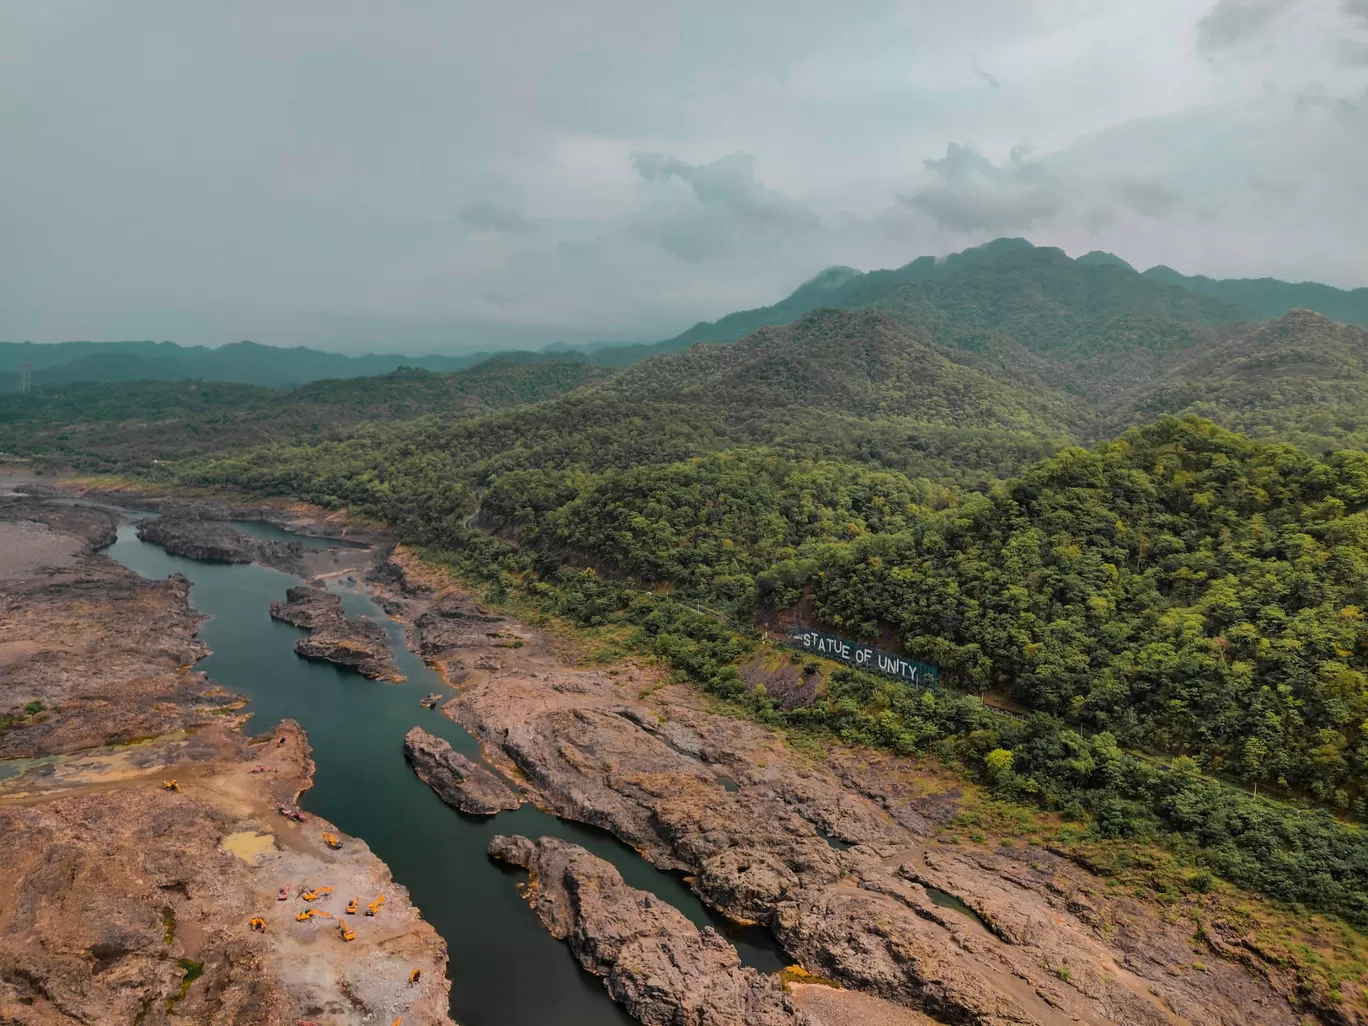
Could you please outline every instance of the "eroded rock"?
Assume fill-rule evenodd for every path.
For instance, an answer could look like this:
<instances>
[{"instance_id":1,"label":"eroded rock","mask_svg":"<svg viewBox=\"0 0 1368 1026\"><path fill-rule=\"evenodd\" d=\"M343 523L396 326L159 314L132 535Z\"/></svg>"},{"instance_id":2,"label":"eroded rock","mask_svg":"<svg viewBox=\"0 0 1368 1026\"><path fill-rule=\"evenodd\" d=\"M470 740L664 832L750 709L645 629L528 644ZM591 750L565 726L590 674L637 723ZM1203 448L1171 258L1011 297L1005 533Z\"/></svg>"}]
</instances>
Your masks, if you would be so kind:
<instances>
[{"instance_id":1,"label":"eroded rock","mask_svg":"<svg viewBox=\"0 0 1368 1026\"><path fill-rule=\"evenodd\" d=\"M518 809L521 799L495 775L453 748L448 742L427 732L420 727L415 727L405 736L404 750L418 777L434 791L443 801L465 813L480 815L492 815L500 811Z\"/></svg>"},{"instance_id":2,"label":"eroded rock","mask_svg":"<svg viewBox=\"0 0 1368 1026\"><path fill-rule=\"evenodd\" d=\"M533 877L528 893L536 913L553 935L566 941L584 969L603 978L610 995L634 1017L651 1026L694 1024L701 1026L808 1026L813 1021L795 1005L778 980L743 965L734 947L711 927L699 929L674 907L647 892L628 886L611 864L570 843L547 837L535 841L521 836L495 836L489 846L491 856L527 869Z\"/></svg>"},{"instance_id":3,"label":"eroded rock","mask_svg":"<svg viewBox=\"0 0 1368 1026\"><path fill-rule=\"evenodd\" d=\"M254 538L237 531L227 524L185 516L165 515L142 519L135 530L141 540L158 545L174 555L205 562L240 563L256 562L290 572L304 573L306 551L300 542Z\"/></svg>"},{"instance_id":4,"label":"eroded rock","mask_svg":"<svg viewBox=\"0 0 1368 1026\"><path fill-rule=\"evenodd\" d=\"M350 619L343 612L341 598L319 585L301 585L288 589L285 600L271 603L270 613L272 617L309 631L308 635L297 640L294 647L301 656L322 660L353 669L371 679L401 680L392 660L392 649L385 629L373 621Z\"/></svg>"}]
</instances>

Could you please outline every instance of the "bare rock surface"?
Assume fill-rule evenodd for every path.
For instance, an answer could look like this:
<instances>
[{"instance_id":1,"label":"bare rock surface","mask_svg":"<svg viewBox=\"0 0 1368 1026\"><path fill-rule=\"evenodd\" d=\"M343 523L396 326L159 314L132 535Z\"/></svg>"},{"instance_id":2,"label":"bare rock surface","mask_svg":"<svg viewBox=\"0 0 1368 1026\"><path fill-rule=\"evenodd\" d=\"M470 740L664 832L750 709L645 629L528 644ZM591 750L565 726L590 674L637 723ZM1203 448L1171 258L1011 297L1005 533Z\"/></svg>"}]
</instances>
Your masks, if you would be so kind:
<instances>
[{"instance_id":1,"label":"bare rock surface","mask_svg":"<svg viewBox=\"0 0 1368 1026\"><path fill-rule=\"evenodd\" d=\"M141 540L160 546L172 554L199 561L230 563L245 563L256 562L295 574L307 573L304 546L299 542L256 538L236 530L227 523L205 520L189 516L170 514L142 519L135 530Z\"/></svg>"},{"instance_id":2,"label":"bare rock surface","mask_svg":"<svg viewBox=\"0 0 1368 1026\"><path fill-rule=\"evenodd\" d=\"M555 937L565 940L584 969L603 978L610 995L641 1022L655 1026L689 1023L699 1026L810 1026L812 1020L794 1004L779 980L742 964L734 947L711 927L698 928L676 909L648 892L629 887L612 865L576 845L554 838L531 839L519 836L496 836L489 844L492 857L527 869L532 876L528 896L537 915Z\"/></svg>"},{"instance_id":3,"label":"bare rock surface","mask_svg":"<svg viewBox=\"0 0 1368 1026\"><path fill-rule=\"evenodd\" d=\"M537 633L511 620L485 625L491 642L435 657L444 668L458 657L465 678L457 698L443 708L481 740L487 761L518 778L531 798L555 813L607 829L661 867L690 873L699 897L734 918L763 923L803 969L888 1004L947 1023L1125 1024L1129 1026L1295 1026L1309 1009L1297 1006L1298 983L1282 966L1252 957L1236 926L1208 921L1196 936L1190 919L1110 889L1083 868L1033 845L998 851L939 842L940 826L956 814L957 792L929 786L914 763L882 753L840 748L821 760L800 753L764 727L713 712L694 690L663 683L648 670L604 671L569 668ZM388 605L421 635L423 614L435 605L492 616L399 548L379 581ZM975 914L944 907L927 887L959 897ZM480 668L482 654L501 658L498 671ZM494 635L522 640L520 649L495 643Z\"/></svg>"},{"instance_id":4,"label":"bare rock surface","mask_svg":"<svg viewBox=\"0 0 1368 1026\"><path fill-rule=\"evenodd\" d=\"M244 737L236 699L190 668L207 650L193 637L197 621L184 579L148 582L92 550L112 535L114 519L99 510L0 498L0 543L12 525L39 523L68 539L72 555L67 564L40 568L0 581L0 755L32 758L0 784L0 1022L32 1026L82 1023L220 1023L288 1026L301 1020L352 1026L396 1020L449 1026L445 946L367 845L314 817L298 822L280 815L311 783L313 765L303 731L288 721L264 738ZM297 922L301 887L327 885L335 892L312 906L337 915L350 896L387 894L383 917L356 921L354 942L343 943L332 919ZM342 837L339 851L323 842L324 830ZM412 968L424 970L418 984L407 983Z\"/></svg>"},{"instance_id":5,"label":"bare rock surface","mask_svg":"<svg viewBox=\"0 0 1368 1026\"><path fill-rule=\"evenodd\" d=\"M521 805L520 798L493 773L454 749L448 742L415 726L405 737L404 750L418 777L446 803L468 814L492 815L502 810L515 810Z\"/></svg>"},{"instance_id":6,"label":"bare rock surface","mask_svg":"<svg viewBox=\"0 0 1368 1026\"><path fill-rule=\"evenodd\" d=\"M302 656L326 661L352 669L372 679L401 680L392 662L392 649L385 629L373 621L348 618L343 611L341 598L319 585L301 585L288 589L285 600L271 603L270 616L310 632L295 643L295 650Z\"/></svg>"}]
</instances>

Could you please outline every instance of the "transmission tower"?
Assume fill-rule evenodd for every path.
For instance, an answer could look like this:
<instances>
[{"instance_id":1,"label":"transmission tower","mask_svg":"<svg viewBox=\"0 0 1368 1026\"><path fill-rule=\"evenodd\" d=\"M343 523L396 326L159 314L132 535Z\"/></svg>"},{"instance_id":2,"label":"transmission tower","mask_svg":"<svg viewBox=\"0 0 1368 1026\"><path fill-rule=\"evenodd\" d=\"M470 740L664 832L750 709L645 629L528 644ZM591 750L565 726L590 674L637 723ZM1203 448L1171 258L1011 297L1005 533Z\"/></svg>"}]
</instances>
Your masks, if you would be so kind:
<instances>
[{"instance_id":1,"label":"transmission tower","mask_svg":"<svg viewBox=\"0 0 1368 1026\"><path fill-rule=\"evenodd\" d=\"M29 393L31 388L31 362L25 361L21 366L21 394Z\"/></svg>"}]
</instances>

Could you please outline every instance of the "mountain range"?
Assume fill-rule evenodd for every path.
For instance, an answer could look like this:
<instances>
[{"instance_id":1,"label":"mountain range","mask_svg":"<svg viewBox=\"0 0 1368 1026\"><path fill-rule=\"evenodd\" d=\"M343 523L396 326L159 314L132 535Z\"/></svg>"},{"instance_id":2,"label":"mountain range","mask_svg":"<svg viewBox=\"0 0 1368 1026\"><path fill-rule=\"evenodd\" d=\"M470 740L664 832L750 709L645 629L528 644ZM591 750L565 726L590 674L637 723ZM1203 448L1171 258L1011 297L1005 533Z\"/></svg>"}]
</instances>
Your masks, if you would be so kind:
<instances>
[{"instance_id":1,"label":"mountain range","mask_svg":"<svg viewBox=\"0 0 1368 1026\"><path fill-rule=\"evenodd\" d=\"M279 388L330 378L352 378L385 374L402 366L447 373L467 368L491 357L490 353L412 357L394 354L341 355L302 347L284 348L244 341L215 348L148 341L108 342L77 341L58 343L0 343L0 392L19 390L21 367L29 362L33 388L53 387L86 382L124 382L140 380L199 380L229 382Z\"/></svg>"},{"instance_id":2,"label":"mountain range","mask_svg":"<svg viewBox=\"0 0 1368 1026\"><path fill-rule=\"evenodd\" d=\"M1185 276L1163 265L1139 273L1121 258L1097 250L1073 260L1059 249L1034 246L1025 239L1006 238L942 258L923 256L899 268L863 273L848 267L830 267L772 306L734 313L714 322L702 322L673 338L656 343L603 346L550 345L539 358L586 359L602 368L619 369L653 356L683 351L697 343L733 343L764 327L786 325L819 308L888 311L931 343L968 352L1029 388L1048 383L1096 401L1113 401L1119 393L1152 379L1165 355L1194 346L1216 329L1275 318L1299 307L1316 311L1336 321L1368 327L1368 287L1347 291L1315 283L1290 283L1269 279L1220 280ZM394 354L340 355L302 347L282 348L243 342L217 348L180 346L169 342L69 342L52 344L0 343L0 392L18 390L20 365L30 362L34 388L92 381L213 380L282 388L322 379L374 376L407 366L446 374L476 365L492 353L414 356Z\"/></svg>"}]
</instances>

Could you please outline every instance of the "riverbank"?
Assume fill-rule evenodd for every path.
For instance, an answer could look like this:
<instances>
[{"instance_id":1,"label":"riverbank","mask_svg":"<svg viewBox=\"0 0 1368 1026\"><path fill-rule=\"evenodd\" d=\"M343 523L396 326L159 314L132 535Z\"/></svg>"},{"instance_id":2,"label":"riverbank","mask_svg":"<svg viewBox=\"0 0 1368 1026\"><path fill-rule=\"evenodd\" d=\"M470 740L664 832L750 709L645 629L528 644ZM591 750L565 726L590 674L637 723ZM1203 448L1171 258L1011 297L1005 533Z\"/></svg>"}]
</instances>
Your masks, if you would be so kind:
<instances>
[{"instance_id":1,"label":"riverbank","mask_svg":"<svg viewBox=\"0 0 1368 1026\"><path fill-rule=\"evenodd\" d=\"M0 499L0 695L0 838L0 1014L0 1021L28 1024L80 1021L152 1024L176 1021L290 1024L304 1018L339 1024L395 1020L447 1024L446 947L367 845L314 816L300 823L279 814L312 785L313 763L304 733L288 722L259 739L244 735L241 701L193 668L208 650L196 636L201 618L190 605L188 580L146 580L96 551L111 542L120 519L111 511L11 497ZM356 925L352 942L343 941L335 924L348 897L386 895L383 918ZM326 885L335 891L314 906L335 916L298 924L301 887ZM340 850L325 844L324 832L339 836ZM276 900L280 887L289 887L289 901Z\"/></svg>"},{"instance_id":2,"label":"riverbank","mask_svg":"<svg viewBox=\"0 0 1368 1026\"><path fill-rule=\"evenodd\" d=\"M410 644L459 691L443 710L479 738L485 758L543 809L608 830L658 865L690 874L695 891L718 910L765 925L810 975L845 985L843 990L806 982L793 988L798 1011L819 1022L915 1022L920 1014L964 1022L1293 1023L1307 1010L1288 1003L1299 992L1294 968L1260 955L1241 920L1227 919L1200 894L1164 910L1036 843L991 846L960 835L965 798L954 779L908 760L838 746L825 753L798 751L768 729L724 715L691 688L665 683L657 669L620 662L597 670L578 666L545 634L475 602L443 573L400 548L370 576L369 585L389 612L403 620ZM500 813L490 821L499 832L535 834L515 821L521 812Z\"/></svg>"},{"instance_id":3,"label":"riverbank","mask_svg":"<svg viewBox=\"0 0 1368 1026\"><path fill-rule=\"evenodd\" d=\"M953 836L963 794L950 779L929 777L914 761L840 747L819 756L800 753L769 729L719 713L694 689L664 682L658 670L622 664L601 670L568 667L541 633L483 607L400 546L372 577L388 611L408 623L414 644L461 689L442 710L481 739L487 760L523 785L524 792L555 814L606 828L660 866L688 873L699 896L726 914L766 925L803 970L864 995L947 1022L1295 1024L1301 1019L1295 977L1251 957L1237 924L1191 918L1165 914L1067 859L1035 844L989 848Z\"/></svg>"}]
</instances>

